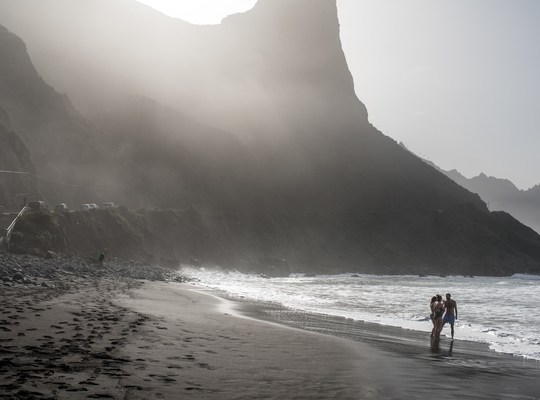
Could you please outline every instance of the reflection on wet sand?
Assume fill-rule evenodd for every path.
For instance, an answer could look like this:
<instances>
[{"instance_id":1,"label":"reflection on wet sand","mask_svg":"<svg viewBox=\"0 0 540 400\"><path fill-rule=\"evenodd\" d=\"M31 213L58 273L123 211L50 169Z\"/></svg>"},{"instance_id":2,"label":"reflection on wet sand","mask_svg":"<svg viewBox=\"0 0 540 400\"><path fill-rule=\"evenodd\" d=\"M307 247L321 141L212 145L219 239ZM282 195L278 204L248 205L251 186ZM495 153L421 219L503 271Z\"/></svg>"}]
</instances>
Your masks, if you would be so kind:
<instances>
[{"instance_id":1,"label":"reflection on wet sand","mask_svg":"<svg viewBox=\"0 0 540 400\"><path fill-rule=\"evenodd\" d=\"M447 353L441 353L440 343L440 339L438 339L431 337L430 340L430 348L431 352L435 354L439 354L443 357L447 356L450 357L452 356L453 348L454 344L454 340L452 339L449 346L448 351Z\"/></svg>"}]
</instances>

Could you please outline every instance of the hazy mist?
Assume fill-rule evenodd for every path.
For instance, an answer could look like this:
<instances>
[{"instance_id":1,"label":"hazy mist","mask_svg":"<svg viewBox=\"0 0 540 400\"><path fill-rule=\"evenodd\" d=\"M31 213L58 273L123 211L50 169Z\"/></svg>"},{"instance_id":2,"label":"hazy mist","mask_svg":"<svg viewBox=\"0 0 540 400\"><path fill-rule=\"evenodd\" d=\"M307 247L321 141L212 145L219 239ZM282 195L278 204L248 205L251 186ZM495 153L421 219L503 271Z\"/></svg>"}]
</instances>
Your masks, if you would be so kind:
<instances>
[{"instance_id":1,"label":"hazy mist","mask_svg":"<svg viewBox=\"0 0 540 400\"><path fill-rule=\"evenodd\" d=\"M340 51L338 30L329 33L324 27L335 26L322 21L328 18L335 18L335 6L331 2L318 0L326 11L309 19L303 18L304 2L274 1L268 13L268 2L261 1L247 19L242 15L231 16L218 26L195 26L176 19L168 18L134 1L92 1L46 0L41 2L21 1L15 6L3 7L1 22L21 33L27 42L33 62L46 80L60 91L68 93L80 110L93 115L114 104L116 95L124 93L149 96L186 114L239 135L244 139L256 138L265 128L274 136L284 134L290 125L310 131L309 121L317 128L326 125L328 130L337 128L336 123L352 126L362 122L362 105L355 98L350 74L342 74L347 70L344 57L332 52ZM351 104L360 111L358 119L351 121ZM27 13L41 15L39 20L20 18ZM275 13L281 7L287 12ZM334 65L341 58L343 65Z\"/></svg>"}]
</instances>

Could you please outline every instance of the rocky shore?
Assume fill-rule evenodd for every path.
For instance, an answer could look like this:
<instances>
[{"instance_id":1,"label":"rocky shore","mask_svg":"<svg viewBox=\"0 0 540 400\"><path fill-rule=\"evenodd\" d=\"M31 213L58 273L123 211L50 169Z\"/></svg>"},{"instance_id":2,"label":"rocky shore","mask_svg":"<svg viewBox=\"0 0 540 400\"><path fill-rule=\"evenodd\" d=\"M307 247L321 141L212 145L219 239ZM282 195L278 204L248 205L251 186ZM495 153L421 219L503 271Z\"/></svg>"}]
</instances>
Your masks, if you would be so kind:
<instances>
[{"instance_id":1,"label":"rocky shore","mask_svg":"<svg viewBox=\"0 0 540 400\"><path fill-rule=\"evenodd\" d=\"M129 293L149 281L181 280L171 268L146 265L138 262L116 259L107 260L101 265L95 261L78 257L58 256L48 259L27 255L0 253L0 264L0 397L10 399L34 399L123 398L127 389L118 383L120 367L130 360L120 355L120 351L128 342L139 336L150 317L114 304L114 300Z\"/></svg>"},{"instance_id":2,"label":"rocky shore","mask_svg":"<svg viewBox=\"0 0 540 400\"><path fill-rule=\"evenodd\" d=\"M76 282L78 278L119 278L138 279L154 281L165 281L172 280L182 282L183 278L173 268L156 265L151 266L141 262L116 258L106 260L101 267L96 260L77 256L57 255L49 253L51 258L42 258L36 256L4 253L0 253L0 287L9 287L22 286L33 287L37 286L46 287L57 287Z\"/></svg>"}]
</instances>

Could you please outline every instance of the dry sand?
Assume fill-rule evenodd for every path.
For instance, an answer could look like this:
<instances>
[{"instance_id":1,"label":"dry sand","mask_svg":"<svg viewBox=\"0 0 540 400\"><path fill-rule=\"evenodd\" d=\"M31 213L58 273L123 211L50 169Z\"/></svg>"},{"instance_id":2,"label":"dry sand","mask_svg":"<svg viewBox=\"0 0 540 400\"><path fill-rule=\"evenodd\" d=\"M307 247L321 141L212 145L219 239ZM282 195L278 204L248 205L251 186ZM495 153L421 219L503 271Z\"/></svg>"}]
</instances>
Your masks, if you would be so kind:
<instances>
[{"instance_id":1,"label":"dry sand","mask_svg":"<svg viewBox=\"0 0 540 400\"><path fill-rule=\"evenodd\" d=\"M452 354L448 352L450 341L442 341L438 350L431 352L428 339L385 328L289 312L272 306L234 303L211 295L192 285L102 277L93 279L73 278L68 286L44 287L4 287L1 294L2 308L0 319L0 399L87 399L92 398L145 399L422 399L433 397L440 399L534 399L540 396L539 363L499 355L481 346L455 341ZM258 319L251 316L282 321L305 329L299 329Z\"/></svg>"}]
</instances>

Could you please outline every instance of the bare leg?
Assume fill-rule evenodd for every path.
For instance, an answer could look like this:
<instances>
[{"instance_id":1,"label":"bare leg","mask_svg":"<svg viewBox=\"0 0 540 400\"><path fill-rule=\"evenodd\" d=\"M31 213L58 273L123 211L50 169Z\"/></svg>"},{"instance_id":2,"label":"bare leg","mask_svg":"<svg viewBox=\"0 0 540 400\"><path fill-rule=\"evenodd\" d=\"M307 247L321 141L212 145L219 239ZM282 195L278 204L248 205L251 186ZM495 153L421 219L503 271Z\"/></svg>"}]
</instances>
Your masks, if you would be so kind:
<instances>
[{"instance_id":1,"label":"bare leg","mask_svg":"<svg viewBox=\"0 0 540 400\"><path fill-rule=\"evenodd\" d=\"M440 318L437 320L436 333L436 338L439 339L440 339L440 334L442 330L443 324L441 319Z\"/></svg>"}]
</instances>

